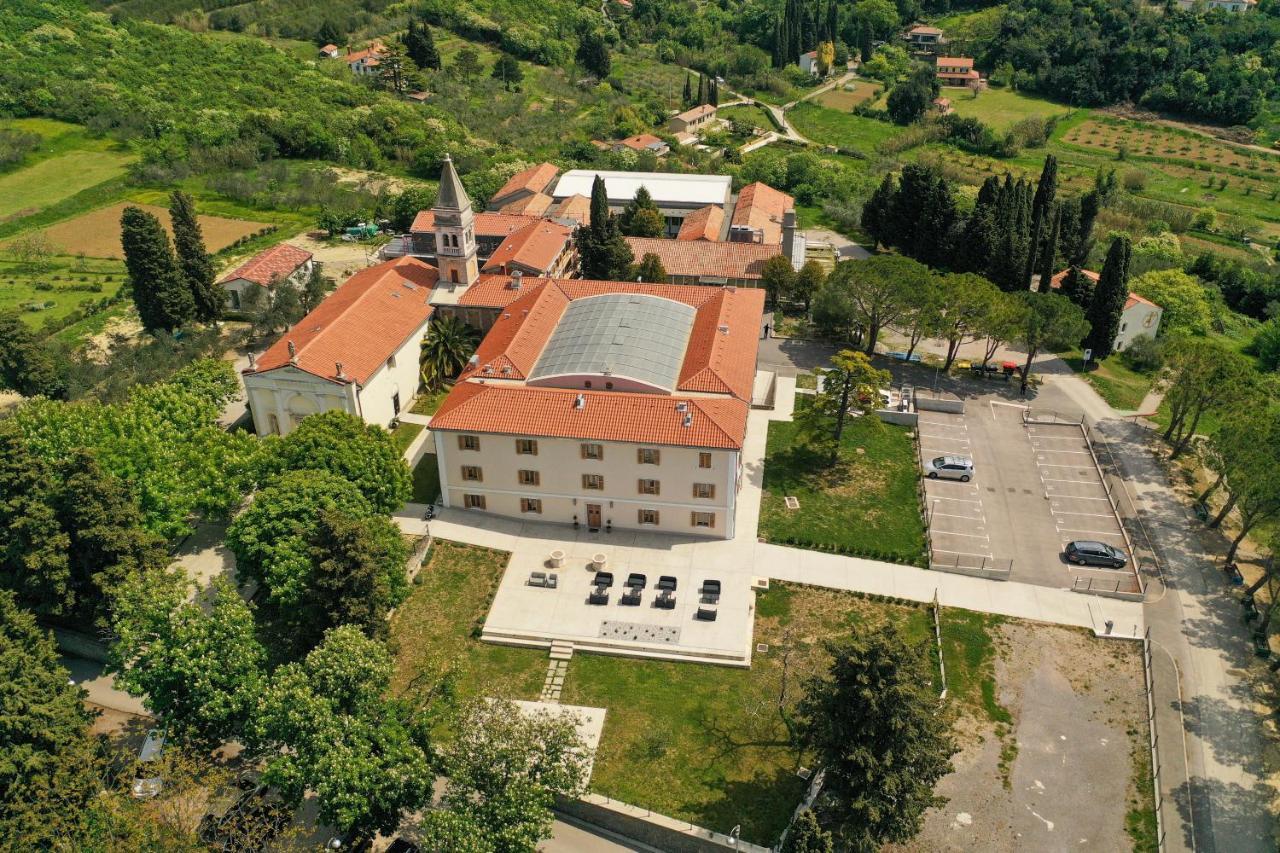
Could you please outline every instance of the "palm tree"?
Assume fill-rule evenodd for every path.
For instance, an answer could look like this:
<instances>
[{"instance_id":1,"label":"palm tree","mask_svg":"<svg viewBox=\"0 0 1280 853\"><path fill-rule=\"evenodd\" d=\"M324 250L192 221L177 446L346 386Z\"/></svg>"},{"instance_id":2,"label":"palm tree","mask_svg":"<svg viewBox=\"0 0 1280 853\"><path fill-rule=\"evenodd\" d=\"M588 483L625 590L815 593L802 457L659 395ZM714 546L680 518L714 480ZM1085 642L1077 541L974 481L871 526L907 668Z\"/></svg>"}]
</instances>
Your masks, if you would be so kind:
<instances>
[{"instance_id":1,"label":"palm tree","mask_svg":"<svg viewBox=\"0 0 1280 853\"><path fill-rule=\"evenodd\" d=\"M420 360L420 370L423 383L429 390L438 390L444 381L457 376L466 365L477 345L478 336L474 329L453 316L441 316L432 321L423 337Z\"/></svg>"}]
</instances>

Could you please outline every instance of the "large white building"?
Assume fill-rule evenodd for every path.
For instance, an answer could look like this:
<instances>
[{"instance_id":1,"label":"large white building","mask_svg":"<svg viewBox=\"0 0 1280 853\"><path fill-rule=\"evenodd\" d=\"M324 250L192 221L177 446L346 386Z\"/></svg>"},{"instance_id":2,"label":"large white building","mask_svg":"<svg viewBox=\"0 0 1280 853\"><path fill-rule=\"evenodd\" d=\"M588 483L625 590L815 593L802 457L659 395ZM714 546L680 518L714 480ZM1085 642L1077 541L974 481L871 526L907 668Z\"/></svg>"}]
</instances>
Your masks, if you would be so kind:
<instances>
[{"instance_id":1,"label":"large white building","mask_svg":"<svg viewBox=\"0 0 1280 853\"><path fill-rule=\"evenodd\" d=\"M485 276L467 294L468 306L494 311L497 316L472 361L431 421L445 505L506 516L581 525L591 529L615 527L731 539L764 298L761 290L592 281Z\"/></svg>"},{"instance_id":2,"label":"large white building","mask_svg":"<svg viewBox=\"0 0 1280 853\"><path fill-rule=\"evenodd\" d=\"M679 232L684 219L696 210L711 205L724 208L729 204L732 194L732 180L730 176L720 175L631 172L584 169L566 171L558 180L551 194L554 201L559 202L579 195L590 198L594 181L598 175L603 181L611 212L618 213L634 198L641 186L645 187L666 219L667 237L675 237Z\"/></svg>"},{"instance_id":3,"label":"large white building","mask_svg":"<svg viewBox=\"0 0 1280 853\"><path fill-rule=\"evenodd\" d=\"M258 435L287 434L307 415L339 408L370 423L386 426L410 403L418 388L420 343L433 311L429 298L439 276L433 267L415 258L406 257L369 267L347 280L243 372L248 403Z\"/></svg>"}]
</instances>

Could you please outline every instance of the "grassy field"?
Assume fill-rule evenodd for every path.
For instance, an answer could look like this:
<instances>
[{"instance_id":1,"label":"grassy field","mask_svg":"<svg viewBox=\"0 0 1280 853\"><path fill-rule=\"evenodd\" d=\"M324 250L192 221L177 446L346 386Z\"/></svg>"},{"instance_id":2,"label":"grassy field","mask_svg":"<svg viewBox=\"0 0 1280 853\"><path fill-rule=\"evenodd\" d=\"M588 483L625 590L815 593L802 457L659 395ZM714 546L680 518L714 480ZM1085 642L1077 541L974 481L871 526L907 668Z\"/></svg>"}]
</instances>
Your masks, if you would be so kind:
<instances>
[{"instance_id":1,"label":"grassy field","mask_svg":"<svg viewBox=\"0 0 1280 853\"><path fill-rule=\"evenodd\" d=\"M1056 115L1066 115L1072 108L1037 97L1017 92L1011 89L987 89L976 98L966 89L949 87L942 90L941 96L950 99L953 111L960 116L977 118L990 126L997 132L1002 132L1025 118L1037 116L1047 119Z\"/></svg>"},{"instance_id":2,"label":"grassy field","mask_svg":"<svg viewBox=\"0 0 1280 853\"><path fill-rule=\"evenodd\" d=\"M433 415L437 410L451 389L452 385L447 385L436 391L425 391L418 396L410 408L411 412L421 415Z\"/></svg>"},{"instance_id":3,"label":"grassy field","mask_svg":"<svg viewBox=\"0 0 1280 853\"><path fill-rule=\"evenodd\" d=\"M717 115L726 120L743 122L751 126L759 128L765 131L770 131L776 129L764 109L758 106L744 104L730 107L719 110Z\"/></svg>"},{"instance_id":4,"label":"grassy field","mask_svg":"<svg viewBox=\"0 0 1280 853\"><path fill-rule=\"evenodd\" d=\"M770 422L767 443L760 526L761 535L772 542L789 542L806 547L830 548L912 564L920 560L924 550L924 534L917 496L919 473L915 449L906 428L884 424L873 416L850 419L843 436L837 465L797 440L797 426L791 422ZM786 509L784 497L797 496L801 508L797 510Z\"/></svg>"},{"instance_id":5,"label":"grassy field","mask_svg":"<svg viewBox=\"0 0 1280 853\"><path fill-rule=\"evenodd\" d=\"M105 140L92 140L82 133L69 131L49 137L19 168L0 176L0 221L22 218L114 178L119 178L136 157L124 147ZM25 127L18 123L5 122L0 127L37 130L28 122ZM57 152L51 156L44 156L49 150Z\"/></svg>"},{"instance_id":6,"label":"grassy field","mask_svg":"<svg viewBox=\"0 0 1280 853\"><path fill-rule=\"evenodd\" d=\"M743 839L764 845L775 843L806 785L795 771L811 764L790 739L778 707L791 708L798 699L804 675L820 672L828 661L823 643L844 636L854 624L893 621L913 639L926 642L931 635L931 616L921 607L874 603L847 592L776 583L758 596L755 641L769 645L769 652L754 656L751 670L584 655L574 656L562 699L566 703L608 708L602 742L597 754L592 784L593 791L725 833L741 824ZM944 610L944 652L951 695L977 711L984 695L996 695L992 670L993 643L986 630L992 618L979 614ZM788 690L782 691L782 651L788 651Z\"/></svg>"},{"instance_id":7,"label":"grassy field","mask_svg":"<svg viewBox=\"0 0 1280 853\"><path fill-rule=\"evenodd\" d=\"M397 610L392 622L392 640L398 652L392 689L397 693L431 691L447 678L461 695L527 699L537 699L546 669L546 652L480 643L476 637L509 557L507 553L439 540L434 543L408 598Z\"/></svg>"},{"instance_id":8,"label":"grassy field","mask_svg":"<svg viewBox=\"0 0 1280 853\"><path fill-rule=\"evenodd\" d=\"M876 81L858 80L824 93L812 100L824 107L842 112L849 112L856 106L874 97L877 91L883 89L883 85Z\"/></svg>"},{"instance_id":9,"label":"grassy field","mask_svg":"<svg viewBox=\"0 0 1280 853\"><path fill-rule=\"evenodd\" d=\"M72 254L83 253L94 258L116 258L122 255L119 239L119 226L121 214L128 203L120 202L44 228L45 235L60 251ZM198 217L208 251L216 252L241 239L268 227L269 223L204 215ZM167 208L150 205L138 205L161 219L168 231L170 227Z\"/></svg>"},{"instance_id":10,"label":"grassy field","mask_svg":"<svg viewBox=\"0 0 1280 853\"><path fill-rule=\"evenodd\" d=\"M417 503L432 503L440 496L440 484L437 454L431 453L424 453L412 473L413 488L411 501Z\"/></svg>"},{"instance_id":11,"label":"grassy field","mask_svg":"<svg viewBox=\"0 0 1280 853\"><path fill-rule=\"evenodd\" d=\"M1061 354L1072 369L1083 376L1112 407L1126 411L1137 411L1153 383L1155 377L1132 370L1126 365L1118 353L1086 371L1079 350Z\"/></svg>"},{"instance_id":12,"label":"grassy field","mask_svg":"<svg viewBox=\"0 0 1280 853\"><path fill-rule=\"evenodd\" d=\"M50 320L60 320L87 302L95 302L115 294L125 282L124 265L118 261L87 259L82 262L72 257L56 257L49 260L47 269L39 272L10 260L0 259L0 311L16 311L31 327L38 327Z\"/></svg>"},{"instance_id":13,"label":"grassy field","mask_svg":"<svg viewBox=\"0 0 1280 853\"><path fill-rule=\"evenodd\" d=\"M818 143L869 152L873 151L880 143L901 133L902 128L887 122L857 116L807 102L798 105L787 113L788 119L799 133Z\"/></svg>"}]
</instances>

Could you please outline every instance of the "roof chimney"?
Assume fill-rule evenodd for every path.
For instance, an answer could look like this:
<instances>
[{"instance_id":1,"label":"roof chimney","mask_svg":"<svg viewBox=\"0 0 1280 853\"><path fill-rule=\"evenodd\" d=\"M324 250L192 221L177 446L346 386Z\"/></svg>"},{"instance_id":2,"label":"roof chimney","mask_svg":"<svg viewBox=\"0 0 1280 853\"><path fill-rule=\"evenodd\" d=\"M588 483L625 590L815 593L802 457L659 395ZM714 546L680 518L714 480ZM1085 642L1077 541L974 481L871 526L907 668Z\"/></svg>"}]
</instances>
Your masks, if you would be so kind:
<instances>
[{"instance_id":1,"label":"roof chimney","mask_svg":"<svg viewBox=\"0 0 1280 853\"><path fill-rule=\"evenodd\" d=\"M513 290L520 290L522 283L522 270L516 269L511 272L509 287Z\"/></svg>"},{"instance_id":2,"label":"roof chimney","mask_svg":"<svg viewBox=\"0 0 1280 853\"><path fill-rule=\"evenodd\" d=\"M577 410L582 410L585 406L585 396L579 392L576 397L574 404L574 408Z\"/></svg>"},{"instance_id":3,"label":"roof chimney","mask_svg":"<svg viewBox=\"0 0 1280 853\"><path fill-rule=\"evenodd\" d=\"M339 361L335 362L336 372L336 378L343 380L347 378L344 373L343 367L343 363Z\"/></svg>"},{"instance_id":4,"label":"roof chimney","mask_svg":"<svg viewBox=\"0 0 1280 853\"><path fill-rule=\"evenodd\" d=\"M297 350L294 342L291 338L287 343L290 363L295 364L297 363Z\"/></svg>"},{"instance_id":5,"label":"roof chimney","mask_svg":"<svg viewBox=\"0 0 1280 853\"><path fill-rule=\"evenodd\" d=\"M729 326L726 324L720 324L718 327L718 331L723 334L727 335L729 332Z\"/></svg>"},{"instance_id":6,"label":"roof chimney","mask_svg":"<svg viewBox=\"0 0 1280 853\"><path fill-rule=\"evenodd\" d=\"M683 427L687 428L691 427L692 423L692 413L686 413L683 422Z\"/></svg>"}]
</instances>

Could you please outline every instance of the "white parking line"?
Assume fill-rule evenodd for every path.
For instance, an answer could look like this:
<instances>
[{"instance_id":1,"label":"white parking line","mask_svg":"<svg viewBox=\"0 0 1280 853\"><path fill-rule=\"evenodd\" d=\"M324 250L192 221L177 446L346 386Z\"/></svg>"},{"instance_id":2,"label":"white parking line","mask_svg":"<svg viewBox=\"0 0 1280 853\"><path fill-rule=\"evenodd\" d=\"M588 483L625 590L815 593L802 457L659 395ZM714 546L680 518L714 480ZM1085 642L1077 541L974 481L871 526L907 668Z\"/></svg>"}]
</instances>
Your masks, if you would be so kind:
<instances>
[{"instance_id":1,"label":"white parking line","mask_svg":"<svg viewBox=\"0 0 1280 853\"><path fill-rule=\"evenodd\" d=\"M1062 511L1051 508L1051 512L1055 515L1069 515L1093 517L1108 518L1112 518L1112 514L1085 513L1077 512Z\"/></svg>"},{"instance_id":2,"label":"white parking line","mask_svg":"<svg viewBox=\"0 0 1280 853\"><path fill-rule=\"evenodd\" d=\"M988 559L994 559L992 555L972 552L961 552L938 548L933 548L932 550L940 553L957 554L955 555L965 556L984 557Z\"/></svg>"},{"instance_id":3,"label":"white parking line","mask_svg":"<svg viewBox=\"0 0 1280 853\"><path fill-rule=\"evenodd\" d=\"M933 421L919 420L918 423L924 425L937 426L948 429L959 429L967 432L967 425Z\"/></svg>"},{"instance_id":4,"label":"white parking line","mask_svg":"<svg viewBox=\"0 0 1280 853\"><path fill-rule=\"evenodd\" d=\"M935 512L930 513L930 517L954 518L977 522L981 522L980 527L985 523L985 519L982 515L976 516L971 516L959 515Z\"/></svg>"},{"instance_id":5,"label":"white parking line","mask_svg":"<svg viewBox=\"0 0 1280 853\"><path fill-rule=\"evenodd\" d=\"M1069 435L1065 436L1061 435L1056 435L1049 433L1044 433L1028 432L1031 437L1042 439L1063 440L1070 440L1078 443L1082 440L1079 436Z\"/></svg>"},{"instance_id":6,"label":"white parking line","mask_svg":"<svg viewBox=\"0 0 1280 853\"><path fill-rule=\"evenodd\" d=\"M1110 536L1123 539L1122 533L1116 532L1104 532L1082 529L1060 527L1062 528L1058 528L1059 532L1067 532L1084 533L1096 536Z\"/></svg>"},{"instance_id":7,"label":"white parking line","mask_svg":"<svg viewBox=\"0 0 1280 853\"><path fill-rule=\"evenodd\" d=\"M933 438L959 442L968 444L969 440L965 438L948 435L928 434L921 432L918 434L922 438Z\"/></svg>"},{"instance_id":8,"label":"white parking line","mask_svg":"<svg viewBox=\"0 0 1280 853\"><path fill-rule=\"evenodd\" d=\"M1044 463L1037 462L1039 467L1050 468L1066 468L1079 469L1083 467L1078 464L1066 464Z\"/></svg>"},{"instance_id":9,"label":"white parking line","mask_svg":"<svg viewBox=\"0 0 1280 853\"><path fill-rule=\"evenodd\" d=\"M948 501L971 503L982 505L982 501L947 497L931 497L931 500Z\"/></svg>"},{"instance_id":10,"label":"white parking line","mask_svg":"<svg viewBox=\"0 0 1280 853\"><path fill-rule=\"evenodd\" d=\"M951 531L933 530L934 535L951 535L972 538L981 538L989 541L989 537L985 534L973 534Z\"/></svg>"},{"instance_id":11,"label":"white parking line","mask_svg":"<svg viewBox=\"0 0 1280 853\"><path fill-rule=\"evenodd\" d=\"M1077 496L1061 494L1053 494L1046 492L1046 495L1052 500L1075 500L1108 501L1108 498L1104 497L1099 497Z\"/></svg>"},{"instance_id":12,"label":"white parking line","mask_svg":"<svg viewBox=\"0 0 1280 853\"><path fill-rule=\"evenodd\" d=\"M1086 484L1096 486L1099 488L1105 488L1097 481L1096 477L1081 480L1054 478L1050 478L1041 476L1042 482L1057 482L1077 484ZM1076 466L1058 466L1061 467L1078 467Z\"/></svg>"},{"instance_id":13,"label":"white parking line","mask_svg":"<svg viewBox=\"0 0 1280 853\"><path fill-rule=\"evenodd\" d=\"M1037 448L1037 453L1057 453L1061 454L1066 453L1084 455L1089 455L1087 451L1069 450L1058 450L1046 448Z\"/></svg>"}]
</instances>

